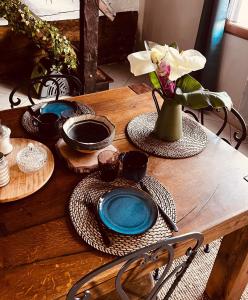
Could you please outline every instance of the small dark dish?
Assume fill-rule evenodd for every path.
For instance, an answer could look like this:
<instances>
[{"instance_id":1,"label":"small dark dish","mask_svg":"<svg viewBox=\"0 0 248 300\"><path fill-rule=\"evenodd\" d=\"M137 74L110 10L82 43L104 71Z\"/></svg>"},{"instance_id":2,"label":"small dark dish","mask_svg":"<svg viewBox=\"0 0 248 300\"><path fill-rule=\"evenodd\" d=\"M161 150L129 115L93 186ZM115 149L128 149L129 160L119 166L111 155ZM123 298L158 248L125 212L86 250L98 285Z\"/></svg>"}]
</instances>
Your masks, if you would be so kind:
<instances>
[{"instance_id":1,"label":"small dark dish","mask_svg":"<svg viewBox=\"0 0 248 300\"><path fill-rule=\"evenodd\" d=\"M98 213L101 220L106 227L111 230L120 234L127 235L136 235L144 233L150 229L156 222L158 215L158 211L156 203L153 200L150 195L138 189L129 187L118 188L104 194L100 199L98 205Z\"/></svg>"},{"instance_id":2,"label":"small dark dish","mask_svg":"<svg viewBox=\"0 0 248 300\"><path fill-rule=\"evenodd\" d=\"M76 150L84 153L88 153L105 148L111 144L114 138L115 134L115 127L106 117L102 116L98 116L87 114L70 118L63 124L62 131L62 136L65 142L72 148Z\"/></svg>"}]
</instances>

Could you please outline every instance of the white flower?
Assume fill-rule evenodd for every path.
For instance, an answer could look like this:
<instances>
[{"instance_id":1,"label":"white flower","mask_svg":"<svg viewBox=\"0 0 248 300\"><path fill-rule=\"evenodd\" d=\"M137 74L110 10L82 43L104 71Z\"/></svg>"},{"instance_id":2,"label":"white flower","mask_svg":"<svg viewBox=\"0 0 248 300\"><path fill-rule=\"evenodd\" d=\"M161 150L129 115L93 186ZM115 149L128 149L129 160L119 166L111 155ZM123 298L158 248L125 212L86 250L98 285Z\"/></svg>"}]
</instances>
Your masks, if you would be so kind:
<instances>
[{"instance_id":1,"label":"white flower","mask_svg":"<svg viewBox=\"0 0 248 300\"><path fill-rule=\"evenodd\" d=\"M167 45L162 46L160 45L156 45L149 51L143 51L134 53L127 56L131 66L131 72L136 76L137 76L155 71L157 69L157 65L162 61L166 61L166 64L170 65L171 71L169 77L170 81L174 81L186 74L203 68L206 62L206 58L199 52L195 50L190 50L182 51L181 53L176 49Z\"/></svg>"},{"instance_id":2,"label":"white flower","mask_svg":"<svg viewBox=\"0 0 248 300\"><path fill-rule=\"evenodd\" d=\"M199 52L195 50L190 50L182 51L180 54L177 49L170 47L169 47L168 51L167 51L165 59L166 63L170 65L171 69L170 76L169 74L169 79L173 81L176 80L184 75L197 70L204 68L206 62L206 58Z\"/></svg>"},{"instance_id":3,"label":"white flower","mask_svg":"<svg viewBox=\"0 0 248 300\"><path fill-rule=\"evenodd\" d=\"M136 76L143 75L141 74L146 74L152 72L156 70L156 66L152 64L150 54L148 51L141 51L139 52L133 53L128 56L128 59L130 63L131 68L131 72Z\"/></svg>"},{"instance_id":4,"label":"white flower","mask_svg":"<svg viewBox=\"0 0 248 300\"><path fill-rule=\"evenodd\" d=\"M169 47L165 45L166 46L164 46L157 45L153 47L150 52L150 55L152 63L157 64L159 64L165 57Z\"/></svg>"}]
</instances>

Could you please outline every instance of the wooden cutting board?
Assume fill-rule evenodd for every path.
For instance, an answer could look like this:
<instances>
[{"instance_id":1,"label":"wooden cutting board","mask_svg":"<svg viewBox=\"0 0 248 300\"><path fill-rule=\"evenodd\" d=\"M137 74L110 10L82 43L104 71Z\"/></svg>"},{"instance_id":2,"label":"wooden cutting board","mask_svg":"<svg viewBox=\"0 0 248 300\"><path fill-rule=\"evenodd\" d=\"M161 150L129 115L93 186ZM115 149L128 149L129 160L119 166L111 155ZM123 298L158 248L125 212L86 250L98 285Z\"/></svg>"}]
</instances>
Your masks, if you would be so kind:
<instances>
[{"instance_id":1,"label":"wooden cutting board","mask_svg":"<svg viewBox=\"0 0 248 300\"><path fill-rule=\"evenodd\" d=\"M0 188L0 203L9 202L19 200L34 193L46 184L53 172L54 168L54 160L52 152L48 149L45 145L33 140L20 138L10 138L12 146L13 144L13 149L11 153L6 156L10 167L10 182L5 186ZM33 143L34 145L38 145L44 148L47 152L47 161L44 167L38 171L31 173L24 173L20 171L16 162L16 156L18 152L29 144L29 143Z\"/></svg>"},{"instance_id":2,"label":"wooden cutting board","mask_svg":"<svg viewBox=\"0 0 248 300\"><path fill-rule=\"evenodd\" d=\"M68 167L68 168L77 173L86 174L88 174L97 170L98 168L98 160L97 158L98 154L104 150L108 150L117 151L117 150L113 145L109 145L109 146L105 148L92 153L82 153L72 149L65 143L63 139L59 139L59 140L56 145L56 148L59 155L63 158L66 163Z\"/></svg>"}]
</instances>

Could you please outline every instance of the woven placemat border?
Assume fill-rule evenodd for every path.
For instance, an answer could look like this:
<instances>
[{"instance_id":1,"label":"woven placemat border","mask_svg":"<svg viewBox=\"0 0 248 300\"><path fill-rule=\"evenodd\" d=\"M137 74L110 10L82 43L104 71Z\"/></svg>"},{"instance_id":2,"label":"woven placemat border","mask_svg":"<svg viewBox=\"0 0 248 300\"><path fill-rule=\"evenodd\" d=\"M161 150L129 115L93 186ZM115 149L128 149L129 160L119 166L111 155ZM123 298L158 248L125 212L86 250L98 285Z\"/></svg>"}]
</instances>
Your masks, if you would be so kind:
<instances>
[{"instance_id":1,"label":"woven placemat border","mask_svg":"<svg viewBox=\"0 0 248 300\"><path fill-rule=\"evenodd\" d=\"M200 153L206 148L208 140L206 132L204 130L201 125L190 117L189 117L184 114L183 115L183 121L186 119L193 124L195 124L202 135L202 145L198 146L200 147L194 151L190 151L184 152L183 151L178 155L175 154L175 151L170 150L170 153L173 153L173 155L165 153L158 153L158 146L159 142L164 143L162 144L172 145L176 143L182 142L182 138L178 141L174 142L167 142L157 139L152 133L154 126L152 128L149 132L150 136L156 143L157 140L158 144L157 145L150 149L147 148L150 146L146 147L145 147L139 143L130 136L130 124L139 118L145 116L151 116L153 115L157 117L157 113L155 112L148 112L150 113L145 113L137 116L132 119L126 126L125 131L126 136L130 143L131 143L139 149L153 156L158 157L174 159L179 159L191 157L196 155ZM183 149L187 151L187 148ZM154 124L155 126L155 122L154 120Z\"/></svg>"},{"instance_id":2,"label":"woven placemat border","mask_svg":"<svg viewBox=\"0 0 248 300\"><path fill-rule=\"evenodd\" d=\"M38 129L32 124L31 117L32 119L31 114L29 110L27 110L23 115L21 121L23 128L30 134L37 137L39 136ZM85 104L78 102L75 101L76 105L78 106L78 110L75 114L75 116L85 114L91 114L95 115L95 111L89 106ZM39 109L40 107L46 103L50 103L48 102L41 102L43 103L38 103L33 106L35 109ZM52 101L50 102L54 102L56 101Z\"/></svg>"},{"instance_id":3,"label":"woven placemat border","mask_svg":"<svg viewBox=\"0 0 248 300\"><path fill-rule=\"evenodd\" d=\"M172 232L160 214L155 225L145 233L133 236L123 235L108 231L108 234L113 241L113 245L106 247L103 242L99 232L97 222L92 214L83 203L86 189L87 191L87 186L91 187L88 192L91 196L93 202L96 204L102 194L114 188L126 186L130 186L138 188L138 185L125 179L121 178L109 183L103 182L100 180L99 173L95 172L82 180L75 188L71 196L69 204L69 212L71 220L75 229L84 241L94 248L103 252L117 256L122 256L139 249L159 241L165 238L172 236ZM150 176L146 176L142 181L145 183L152 195L155 202L159 203L160 205L176 224L176 207L172 196L164 186L160 184L158 180ZM98 190L95 189L97 185Z\"/></svg>"}]
</instances>

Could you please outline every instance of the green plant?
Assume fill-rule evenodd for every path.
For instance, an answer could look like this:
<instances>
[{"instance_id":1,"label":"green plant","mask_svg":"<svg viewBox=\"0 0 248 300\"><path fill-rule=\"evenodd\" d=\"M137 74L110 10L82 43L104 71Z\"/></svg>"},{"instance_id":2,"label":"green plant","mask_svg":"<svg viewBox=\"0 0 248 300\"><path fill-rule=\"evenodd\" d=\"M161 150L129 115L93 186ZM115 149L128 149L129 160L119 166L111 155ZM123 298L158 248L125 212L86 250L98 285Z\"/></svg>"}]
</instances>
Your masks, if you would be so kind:
<instances>
[{"instance_id":1,"label":"green plant","mask_svg":"<svg viewBox=\"0 0 248 300\"><path fill-rule=\"evenodd\" d=\"M178 47L176 43L171 44L170 46L166 45L162 46L151 42L152 47L149 46L149 43L145 42L146 50L130 54L128 57L131 67L131 71L136 76L149 73L150 80L154 88L159 90L163 94L167 101L172 101L176 104L180 104L195 109L199 109L211 106L215 108L219 108L224 106L231 110L232 104L231 97L225 92L212 92L204 88L198 81L188 74L189 73L204 68L207 59L198 51L194 50L179 51Z\"/></svg>"},{"instance_id":2,"label":"green plant","mask_svg":"<svg viewBox=\"0 0 248 300\"><path fill-rule=\"evenodd\" d=\"M13 31L23 34L30 38L34 42L36 46L42 49L46 57L50 59L52 63L51 69L61 70L62 68L73 69L77 69L77 57L75 52L69 40L65 36L61 35L58 29L54 26L45 21L42 20L31 11L28 6L24 4L19 0L2 0L0 4L0 17L5 18L8 22Z\"/></svg>"}]
</instances>

